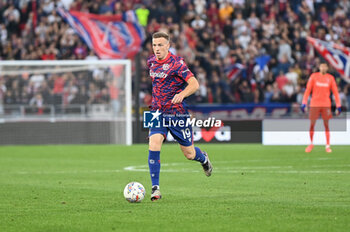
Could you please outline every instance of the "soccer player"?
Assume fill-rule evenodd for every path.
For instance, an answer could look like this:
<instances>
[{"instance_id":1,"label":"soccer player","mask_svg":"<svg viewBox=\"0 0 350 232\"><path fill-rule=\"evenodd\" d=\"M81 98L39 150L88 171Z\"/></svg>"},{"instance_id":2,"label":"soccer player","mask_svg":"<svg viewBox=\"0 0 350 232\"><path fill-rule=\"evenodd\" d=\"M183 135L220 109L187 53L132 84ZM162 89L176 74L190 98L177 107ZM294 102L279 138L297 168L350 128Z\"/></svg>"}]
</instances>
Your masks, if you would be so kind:
<instances>
[{"instance_id":1,"label":"soccer player","mask_svg":"<svg viewBox=\"0 0 350 232\"><path fill-rule=\"evenodd\" d=\"M328 69L327 63L321 63L319 67L320 72L313 73L309 78L302 102L301 109L303 112L307 111L307 104L310 93L312 93L309 110L310 128L309 130L311 143L304 151L308 153L312 151L313 147L313 142L314 128L316 121L319 117L321 115L323 119L325 129L326 141L326 146L325 148L328 153L332 152L330 144L329 120L332 116L331 111L331 105L330 92L332 91L335 98L336 106L336 115L340 114L341 110L341 105L337 85L333 76L327 73Z\"/></svg>"},{"instance_id":2,"label":"soccer player","mask_svg":"<svg viewBox=\"0 0 350 232\"><path fill-rule=\"evenodd\" d=\"M151 111L161 114L173 115L170 120L185 120L188 112L185 106L184 99L192 94L198 89L199 85L197 80L187 66L183 58L174 55L169 51L170 45L170 38L168 34L164 32L157 32L152 35L152 44L154 55L148 58L147 63L150 70L150 74L152 81L152 100ZM203 151L199 148L194 146L193 141L193 134L191 125L185 125L184 127L174 126L156 128L154 127L149 129L149 155L148 160L152 186L151 200L153 201L161 199L161 194L159 188L160 156L160 151L164 140L169 130L179 144L182 152L188 160L194 160L201 163L206 176L210 176L212 172L212 167L207 153Z\"/></svg>"}]
</instances>

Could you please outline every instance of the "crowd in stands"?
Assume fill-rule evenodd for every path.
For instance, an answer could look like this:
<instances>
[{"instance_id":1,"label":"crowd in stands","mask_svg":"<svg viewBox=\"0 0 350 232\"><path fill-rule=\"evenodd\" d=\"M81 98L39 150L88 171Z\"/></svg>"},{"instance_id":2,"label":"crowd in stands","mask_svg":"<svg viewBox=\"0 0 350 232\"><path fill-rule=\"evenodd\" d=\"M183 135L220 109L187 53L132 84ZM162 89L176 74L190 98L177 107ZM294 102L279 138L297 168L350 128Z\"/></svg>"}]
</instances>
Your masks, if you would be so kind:
<instances>
[{"instance_id":1,"label":"crowd in stands","mask_svg":"<svg viewBox=\"0 0 350 232\"><path fill-rule=\"evenodd\" d=\"M146 64L147 57L152 54L151 34L160 30L170 33L172 41L171 52L185 58L186 62L199 81L200 89L189 101L200 103L269 103L273 102L292 103L300 103L309 75L316 70L322 59L307 41L306 36L343 44L350 47L350 0L186 0L92 0L9 0L0 2L0 60L41 60L64 59L97 59L93 51L89 49L69 25L64 22L56 12L57 7L63 7L67 9L98 14L118 14L131 9L135 11L141 25L145 28L146 38L141 54L141 72L140 83L142 104L150 105L152 87ZM100 84L94 77L79 82L79 77L68 75L64 77L57 75L43 76L38 79L38 75L22 76L15 77L2 75L0 70L0 100L5 104L32 104L38 100L45 104L53 103L52 96L69 92L71 98L61 103L68 104L84 91L84 97L78 102L87 103L109 103L109 84ZM350 102L350 86L332 68L331 73L336 76L343 106L347 107ZM269 57L268 63L260 67L255 59L261 56ZM232 71L231 66L238 67L236 75L230 76L227 70Z\"/></svg>"}]
</instances>

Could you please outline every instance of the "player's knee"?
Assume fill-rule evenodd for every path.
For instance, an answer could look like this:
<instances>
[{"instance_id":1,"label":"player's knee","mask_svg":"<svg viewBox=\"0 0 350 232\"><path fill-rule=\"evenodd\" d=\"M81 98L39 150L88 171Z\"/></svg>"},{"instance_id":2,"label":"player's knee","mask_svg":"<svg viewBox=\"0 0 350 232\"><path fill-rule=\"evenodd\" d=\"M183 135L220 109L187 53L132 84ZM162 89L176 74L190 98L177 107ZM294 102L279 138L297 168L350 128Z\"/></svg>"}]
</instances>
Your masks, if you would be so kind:
<instances>
[{"instance_id":1,"label":"player's knee","mask_svg":"<svg viewBox=\"0 0 350 232\"><path fill-rule=\"evenodd\" d=\"M186 151L185 150L184 155L188 160L193 160L195 157L195 153L190 151Z\"/></svg>"},{"instance_id":2,"label":"player's knee","mask_svg":"<svg viewBox=\"0 0 350 232\"><path fill-rule=\"evenodd\" d=\"M158 141L150 141L149 146L149 150L155 151L159 151L161 147L161 143Z\"/></svg>"},{"instance_id":3,"label":"player's knee","mask_svg":"<svg viewBox=\"0 0 350 232\"><path fill-rule=\"evenodd\" d=\"M163 138L159 136L152 136L151 138L150 136L149 146L149 150L155 151L159 151L161 148L163 140Z\"/></svg>"}]
</instances>

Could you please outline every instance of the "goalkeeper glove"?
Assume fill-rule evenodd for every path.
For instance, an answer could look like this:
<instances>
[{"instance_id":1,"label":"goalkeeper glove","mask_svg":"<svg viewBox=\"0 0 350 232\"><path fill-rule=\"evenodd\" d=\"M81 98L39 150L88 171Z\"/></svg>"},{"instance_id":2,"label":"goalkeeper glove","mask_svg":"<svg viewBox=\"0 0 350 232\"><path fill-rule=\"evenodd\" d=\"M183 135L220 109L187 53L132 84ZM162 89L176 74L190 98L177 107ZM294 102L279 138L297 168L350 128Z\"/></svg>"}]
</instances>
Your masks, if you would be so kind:
<instances>
[{"instance_id":1,"label":"goalkeeper glove","mask_svg":"<svg viewBox=\"0 0 350 232\"><path fill-rule=\"evenodd\" d=\"M341 113L341 107L337 107L335 113L337 116Z\"/></svg>"},{"instance_id":2,"label":"goalkeeper glove","mask_svg":"<svg viewBox=\"0 0 350 232\"><path fill-rule=\"evenodd\" d=\"M304 114L306 109L306 104L302 104L301 106L301 110Z\"/></svg>"}]
</instances>

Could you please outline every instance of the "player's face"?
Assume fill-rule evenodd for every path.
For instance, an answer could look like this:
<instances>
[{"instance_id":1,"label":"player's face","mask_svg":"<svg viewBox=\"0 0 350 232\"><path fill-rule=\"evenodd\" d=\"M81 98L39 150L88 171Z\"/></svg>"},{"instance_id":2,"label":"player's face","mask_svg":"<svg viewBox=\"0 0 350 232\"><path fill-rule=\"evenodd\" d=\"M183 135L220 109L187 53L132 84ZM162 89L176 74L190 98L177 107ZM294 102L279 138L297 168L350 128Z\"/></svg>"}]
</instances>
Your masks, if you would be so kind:
<instances>
[{"instance_id":1,"label":"player's face","mask_svg":"<svg viewBox=\"0 0 350 232\"><path fill-rule=\"evenodd\" d=\"M169 46L170 48L170 43L164 38L153 38L152 42L153 50L154 53L157 59L160 60L164 59L168 54Z\"/></svg>"},{"instance_id":2,"label":"player's face","mask_svg":"<svg viewBox=\"0 0 350 232\"><path fill-rule=\"evenodd\" d=\"M319 68L321 73L323 74L327 73L328 69L328 66L325 64L321 64Z\"/></svg>"}]
</instances>

